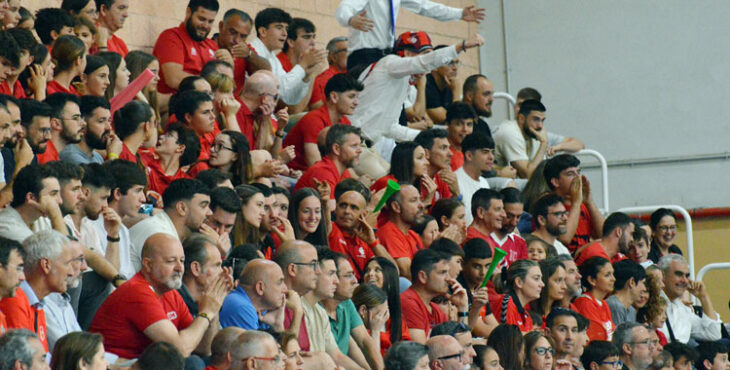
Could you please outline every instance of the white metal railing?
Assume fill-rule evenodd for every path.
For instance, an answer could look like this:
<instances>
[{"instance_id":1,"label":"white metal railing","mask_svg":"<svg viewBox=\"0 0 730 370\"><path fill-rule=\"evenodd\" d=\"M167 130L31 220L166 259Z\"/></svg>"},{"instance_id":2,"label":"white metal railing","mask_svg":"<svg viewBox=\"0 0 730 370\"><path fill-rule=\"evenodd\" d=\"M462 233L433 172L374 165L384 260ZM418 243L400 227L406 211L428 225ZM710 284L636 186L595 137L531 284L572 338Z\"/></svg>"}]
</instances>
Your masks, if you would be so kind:
<instances>
[{"instance_id":1,"label":"white metal railing","mask_svg":"<svg viewBox=\"0 0 730 370\"><path fill-rule=\"evenodd\" d=\"M600 165L601 170L602 192L602 201L603 207L598 209L604 214L608 214L610 210L609 205L608 175L608 169L607 162L605 158L602 154L597 151L590 149L584 149L572 154L577 156L582 155L592 156L597 159Z\"/></svg>"},{"instance_id":2,"label":"white metal railing","mask_svg":"<svg viewBox=\"0 0 730 370\"><path fill-rule=\"evenodd\" d=\"M514 119L513 115L513 111L511 108L516 104L516 100L513 96L506 92L495 92L492 96L496 99L505 99L511 104L510 106L507 110L508 119Z\"/></svg>"},{"instance_id":3,"label":"white metal railing","mask_svg":"<svg viewBox=\"0 0 730 370\"><path fill-rule=\"evenodd\" d=\"M681 214L685 222L686 226L687 250L687 259L691 276L694 280L695 274L693 238L693 229L691 216L685 208L677 205L657 205L655 206L649 206L627 207L618 209L617 212L632 213L639 213L652 212L660 208L666 208Z\"/></svg>"},{"instance_id":4,"label":"white metal railing","mask_svg":"<svg viewBox=\"0 0 730 370\"><path fill-rule=\"evenodd\" d=\"M702 281L705 274L713 270L730 269L730 262L720 262L718 263L711 263L706 265L701 268L697 274L696 281Z\"/></svg>"}]
</instances>

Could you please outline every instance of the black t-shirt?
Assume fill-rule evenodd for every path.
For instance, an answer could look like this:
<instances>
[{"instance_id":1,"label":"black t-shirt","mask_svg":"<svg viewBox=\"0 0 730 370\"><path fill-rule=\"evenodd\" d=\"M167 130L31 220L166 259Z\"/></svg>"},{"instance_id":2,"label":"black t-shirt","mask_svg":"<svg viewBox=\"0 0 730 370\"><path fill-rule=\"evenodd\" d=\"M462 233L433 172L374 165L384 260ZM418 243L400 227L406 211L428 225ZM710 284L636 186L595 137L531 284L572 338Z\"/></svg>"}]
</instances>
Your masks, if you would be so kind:
<instances>
[{"instance_id":1,"label":"black t-shirt","mask_svg":"<svg viewBox=\"0 0 730 370\"><path fill-rule=\"evenodd\" d=\"M445 109L447 109L453 101L453 95L451 90L446 86L443 90L439 90L437 86L434 78L432 74L429 74L425 77L427 78L426 87L426 109L432 109L442 107ZM440 124L442 122L433 122L436 124Z\"/></svg>"},{"instance_id":2,"label":"black t-shirt","mask_svg":"<svg viewBox=\"0 0 730 370\"><path fill-rule=\"evenodd\" d=\"M649 259L655 263L658 263L660 258L662 257L659 247L654 241L652 241L650 250L648 256ZM681 249L677 246L673 244L668 248L668 252L680 255L683 255Z\"/></svg>"}]
</instances>

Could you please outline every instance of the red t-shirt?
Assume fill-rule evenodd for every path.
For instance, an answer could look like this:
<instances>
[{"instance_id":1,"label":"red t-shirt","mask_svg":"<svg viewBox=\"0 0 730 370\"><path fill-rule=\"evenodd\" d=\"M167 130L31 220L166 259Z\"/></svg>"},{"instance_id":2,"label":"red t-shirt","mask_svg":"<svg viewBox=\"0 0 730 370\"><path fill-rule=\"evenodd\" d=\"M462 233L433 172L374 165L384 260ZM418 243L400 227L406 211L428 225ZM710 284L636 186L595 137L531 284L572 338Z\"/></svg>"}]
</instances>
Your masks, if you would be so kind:
<instances>
[{"instance_id":1,"label":"red t-shirt","mask_svg":"<svg viewBox=\"0 0 730 370\"><path fill-rule=\"evenodd\" d=\"M136 358L153 342L143 333L149 326L163 320L170 320L178 331L185 329L192 323L193 318L179 293L175 289L164 293L160 298L141 274L137 273L134 277L115 290L103 303L99 308L88 331L100 333L104 336L104 343L106 350L123 358Z\"/></svg>"},{"instance_id":2,"label":"red t-shirt","mask_svg":"<svg viewBox=\"0 0 730 370\"><path fill-rule=\"evenodd\" d=\"M332 228L328 239L330 249L348 256L348 259L354 270L358 281L364 273L367 263L374 255L369 245L361 239L355 235L349 235L344 233L335 222L332 222Z\"/></svg>"},{"instance_id":3,"label":"red t-shirt","mask_svg":"<svg viewBox=\"0 0 730 370\"><path fill-rule=\"evenodd\" d=\"M42 307L38 308L30 305L29 300L24 292L21 288L17 288L14 297L3 298L0 302L0 310L4 313L5 325L8 329L15 329L24 328L37 334L47 352L49 348L47 334L45 313Z\"/></svg>"},{"instance_id":4,"label":"red t-shirt","mask_svg":"<svg viewBox=\"0 0 730 370\"><path fill-rule=\"evenodd\" d=\"M135 163L137 163L137 156L133 153L131 151L126 144L127 143L121 143L123 144L122 148L122 152L120 153L119 158L120 159L126 160Z\"/></svg>"},{"instance_id":5,"label":"red t-shirt","mask_svg":"<svg viewBox=\"0 0 730 370\"><path fill-rule=\"evenodd\" d=\"M451 145L450 149L452 153L452 157L450 162L451 170L455 171L464 165L464 155L462 151L461 150L457 150L452 146Z\"/></svg>"},{"instance_id":6,"label":"red t-shirt","mask_svg":"<svg viewBox=\"0 0 730 370\"><path fill-rule=\"evenodd\" d=\"M427 338L431 329L437 325L449 320L437 304L429 302L431 312L429 313L428 309L422 301L414 289L411 287L400 295L401 301L402 319L410 329L416 329L423 330Z\"/></svg>"},{"instance_id":7,"label":"red t-shirt","mask_svg":"<svg viewBox=\"0 0 730 370\"><path fill-rule=\"evenodd\" d=\"M485 240L492 248L492 252L494 252L494 248L499 246L490 235L486 235L474 227L471 226L467 228L467 233L465 242L472 239L479 238Z\"/></svg>"},{"instance_id":8,"label":"red t-shirt","mask_svg":"<svg viewBox=\"0 0 730 370\"><path fill-rule=\"evenodd\" d=\"M0 94L10 95L18 99L26 99L27 97L23 88L20 82L16 81L13 86L12 92L8 84L8 81L4 81L0 86Z\"/></svg>"},{"instance_id":9,"label":"red t-shirt","mask_svg":"<svg viewBox=\"0 0 730 370\"><path fill-rule=\"evenodd\" d=\"M55 93L66 93L75 95L79 95L76 89L71 85L67 88L63 86L55 80L51 80L53 81L47 83L46 91L46 95L49 96Z\"/></svg>"},{"instance_id":10,"label":"red t-shirt","mask_svg":"<svg viewBox=\"0 0 730 370\"><path fill-rule=\"evenodd\" d=\"M284 51L280 51L276 56L279 61L280 61L285 72L290 72L293 68L294 66L289 58Z\"/></svg>"},{"instance_id":11,"label":"red t-shirt","mask_svg":"<svg viewBox=\"0 0 730 370\"><path fill-rule=\"evenodd\" d=\"M215 51L219 49L215 41L208 39L198 42L191 39L183 22L178 27L165 30L159 36L155 44L153 51L154 56L158 59L161 67L168 63L173 63L183 65L183 71L195 75L199 75L204 65L208 62L215 59ZM168 94L176 92L176 89L171 88L166 84L163 69L160 69L160 81L158 85L158 92Z\"/></svg>"},{"instance_id":12,"label":"red t-shirt","mask_svg":"<svg viewBox=\"0 0 730 370\"><path fill-rule=\"evenodd\" d=\"M310 106L318 102L326 102L327 98L325 95L325 88L327 83L330 79L333 76L340 73L344 73L347 71L340 71L334 66L330 66L329 68L320 74L315 78L312 93L310 100L308 104Z\"/></svg>"},{"instance_id":13,"label":"red t-shirt","mask_svg":"<svg viewBox=\"0 0 730 370\"><path fill-rule=\"evenodd\" d=\"M447 183L443 181L438 173L433 177L433 179L437 187L432 200L431 206L435 205L436 202L440 199L447 199L452 197L453 195ZM421 185L421 198L424 199L427 195L427 191L425 187Z\"/></svg>"},{"instance_id":14,"label":"red t-shirt","mask_svg":"<svg viewBox=\"0 0 730 370\"><path fill-rule=\"evenodd\" d=\"M234 58L234 81L236 86L234 94L236 97L240 96L241 91L245 83L247 71L248 64L246 60L242 58ZM252 53L256 54L255 53L252 48Z\"/></svg>"},{"instance_id":15,"label":"red t-shirt","mask_svg":"<svg viewBox=\"0 0 730 370\"><path fill-rule=\"evenodd\" d=\"M332 125L327 105L325 103L323 106L308 113L300 119L286 136L282 145L284 147L294 145L296 157L288 163L289 167L296 170L306 171L308 167L304 147L304 143L310 143L317 144L317 139L321 130ZM343 116L338 123L347 125L351 124L347 117Z\"/></svg>"},{"instance_id":16,"label":"red t-shirt","mask_svg":"<svg viewBox=\"0 0 730 370\"><path fill-rule=\"evenodd\" d=\"M198 159L199 162L207 162L210 157L210 150L217 136L221 131L217 122L214 124L214 128L212 132L209 132L202 135L197 135L199 140L200 146L200 153Z\"/></svg>"},{"instance_id":17,"label":"red t-shirt","mask_svg":"<svg viewBox=\"0 0 730 370\"><path fill-rule=\"evenodd\" d=\"M576 251L575 259L576 265L580 266L586 261L591 258L596 257L602 257L609 260L612 264L628 258L626 256L619 252L611 258L609 258L603 247L597 240L596 242L592 243L589 245L584 246Z\"/></svg>"},{"instance_id":18,"label":"red t-shirt","mask_svg":"<svg viewBox=\"0 0 730 370\"><path fill-rule=\"evenodd\" d=\"M400 229L398 229L394 223L389 221L379 229L376 234L380 242L394 259L403 258L407 258L412 259L416 252L424 248L419 236L414 230L409 230L407 234L403 234ZM408 326L411 327L410 323Z\"/></svg>"},{"instance_id":19,"label":"red t-shirt","mask_svg":"<svg viewBox=\"0 0 730 370\"><path fill-rule=\"evenodd\" d=\"M522 332L527 332L533 330L534 325L531 316L527 310L523 308L521 313L520 311L515 303L513 296L499 295L497 299L490 299L490 302L493 314L496 320L500 323L515 325L519 327ZM508 299L505 315L502 314L502 307L506 296Z\"/></svg>"},{"instance_id":20,"label":"red t-shirt","mask_svg":"<svg viewBox=\"0 0 730 370\"><path fill-rule=\"evenodd\" d=\"M499 247L501 249L508 253L507 254L504 259L505 266L508 266L514 262L520 259L528 259L527 250L527 246L525 240L518 235L512 233L507 236L504 244L500 245L498 241L492 238ZM503 264L501 262L500 266Z\"/></svg>"},{"instance_id":21,"label":"red t-shirt","mask_svg":"<svg viewBox=\"0 0 730 370\"><path fill-rule=\"evenodd\" d=\"M6 317L2 311L0 311L0 335L4 334L8 329L6 318Z\"/></svg>"},{"instance_id":22,"label":"red t-shirt","mask_svg":"<svg viewBox=\"0 0 730 370\"><path fill-rule=\"evenodd\" d=\"M590 323L587 332L590 341L599 340L606 341L610 341L616 325L613 323L610 308L605 300L599 301L592 295L588 291L575 300L574 303L578 313L589 319Z\"/></svg>"},{"instance_id":23,"label":"red t-shirt","mask_svg":"<svg viewBox=\"0 0 730 370\"><path fill-rule=\"evenodd\" d=\"M380 337L381 353L384 356L392 345L391 336L391 320L389 319L386 323L386 331L380 333ZM401 322L401 341L412 341L409 331L404 319Z\"/></svg>"},{"instance_id":24,"label":"red t-shirt","mask_svg":"<svg viewBox=\"0 0 730 370\"><path fill-rule=\"evenodd\" d=\"M256 115L253 114L243 101L236 97L236 98L241 105L241 107L237 113L236 116L239 127L242 133L246 136L249 141L250 149L252 150L257 149L256 144L256 140L257 134L254 125L255 125ZM277 126L276 122L272 117L272 129L276 130ZM272 135L274 133L272 130Z\"/></svg>"},{"instance_id":25,"label":"red t-shirt","mask_svg":"<svg viewBox=\"0 0 730 370\"><path fill-rule=\"evenodd\" d=\"M193 178L179 168L175 175L171 176L167 175L162 168L158 158L157 157L154 152L140 152L140 157L142 162L145 167L145 171L147 176L149 190L151 190L162 194L172 181L179 179L186 179Z\"/></svg>"},{"instance_id":26,"label":"red t-shirt","mask_svg":"<svg viewBox=\"0 0 730 370\"><path fill-rule=\"evenodd\" d=\"M46 147L46 150L42 153L36 155L39 164L44 164L53 161L58 161L60 160L58 152L54 145L52 140L48 140Z\"/></svg>"},{"instance_id":27,"label":"red t-shirt","mask_svg":"<svg viewBox=\"0 0 730 370\"><path fill-rule=\"evenodd\" d=\"M573 255L579 247L588 243L591 239L593 227L593 221L586 205L581 203L580 208L580 216L577 228L574 236L567 247ZM569 213L571 206L564 203L565 208Z\"/></svg>"},{"instance_id":28,"label":"red t-shirt","mask_svg":"<svg viewBox=\"0 0 730 370\"><path fill-rule=\"evenodd\" d=\"M322 160L311 166L300 178L296 184L294 190L295 191L305 187L310 187L316 189L315 178L320 182L326 182L330 188L330 198L334 200L334 190L336 185L342 180L350 177L350 172L346 170L341 174L339 172L333 160L326 155Z\"/></svg>"},{"instance_id":29,"label":"red t-shirt","mask_svg":"<svg viewBox=\"0 0 730 370\"><path fill-rule=\"evenodd\" d=\"M107 51L119 53L124 59L128 53L128 48L126 44L122 39L117 36L113 34L107 41Z\"/></svg>"},{"instance_id":30,"label":"red t-shirt","mask_svg":"<svg viewBox=\"0 0 730 370\"><path fill-rule=\"evenodd\" d=\"M310 351L310 347L311 345L309 340L308 333L304 316L302 316L298 338L298 340L301 351L308 352ZM294 315L293 310L285 307L285 319L284 326L287 330L291 327L291 323Z\"/></svg>"}]
</instances>

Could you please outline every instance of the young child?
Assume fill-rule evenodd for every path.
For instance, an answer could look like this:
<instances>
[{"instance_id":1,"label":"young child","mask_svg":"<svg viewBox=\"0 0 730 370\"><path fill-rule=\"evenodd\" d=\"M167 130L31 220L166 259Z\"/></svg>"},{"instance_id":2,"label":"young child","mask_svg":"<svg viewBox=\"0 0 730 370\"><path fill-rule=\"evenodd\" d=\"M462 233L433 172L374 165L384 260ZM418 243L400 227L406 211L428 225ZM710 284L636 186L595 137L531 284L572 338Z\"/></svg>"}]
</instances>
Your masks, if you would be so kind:
<instances>
[{"instance_id":1,"label":"young child","mask_svg":"<svg viewBox=\"0 0 730 370\"><path fill-rule=\"evenodd\" d=\"M646 268L652 265L653 263L648 257L650 248L649 235L641 225L636 225L635 230L632 235L633 237L633 242L629 246L628 254L629 258L638 263L643 267Z\"/></svg>"},{"instance_id":2,"label":"young child","mask_svg":"<svg viewBox=\"0 0 730 370\"><path fill-rule=\"evenodd\" d=\"M74 20L74 32L76 36L84 42L87 51L92 49L95 44L96 34L97 36L98 31L94 24L85 17L76 17Z\"/></svg>"},{"instance_id":3,"label":"young child","mask_svg":"<svg viewBox=\"0 0 730 370\"><path fill-rule=\"evenodd\" d=\"M528 259L537 262L550 258L556 257L557 254L553 246L549 245L541 239L537 237L530 235L525 235L525 240L527 245Z\"/></svg>"}]
</instances>

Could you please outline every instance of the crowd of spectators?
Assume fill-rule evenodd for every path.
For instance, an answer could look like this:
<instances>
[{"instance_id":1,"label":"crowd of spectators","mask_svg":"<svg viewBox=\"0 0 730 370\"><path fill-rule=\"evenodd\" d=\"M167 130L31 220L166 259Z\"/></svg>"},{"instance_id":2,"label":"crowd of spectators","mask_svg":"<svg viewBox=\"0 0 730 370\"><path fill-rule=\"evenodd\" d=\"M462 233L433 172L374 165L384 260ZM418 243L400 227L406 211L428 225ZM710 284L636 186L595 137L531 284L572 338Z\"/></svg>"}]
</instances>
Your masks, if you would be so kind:
<instances>
[{"instance_id":1,"label":"crowd of spectators","mask_svg":"<svg viewBox=\"0 0 730 370\"><path fill-rule=\"evenodd\" d=\"M470 6L460 9L425 0L391 1L341 0L333 16L350 32L316 46L317 24L276 7L262 9L252 16L239 9L221 9L217 0L189 0L183 22L158 34L152 53L130 49L117 34L129 16L130 0L63 0L59 8L24 9L20 0L0 0L0 365L0 369L510 369L730 369L728 332L702 283L690 280L688 265L674 241L678 226L674 213L662 208L651 214L649 225L622 213L601 214L575 153L585 147L581 140L551 132L546 126L547 109L538 90L527 86L517 93L513 121L490 122L495 85L484 75L459 76L460 54L473 52L485 42L478 33L450 45L435 45L424 31L394 32L400 7L439 21L481 22L486 10Z\"/></svg>"}]
</instances>

